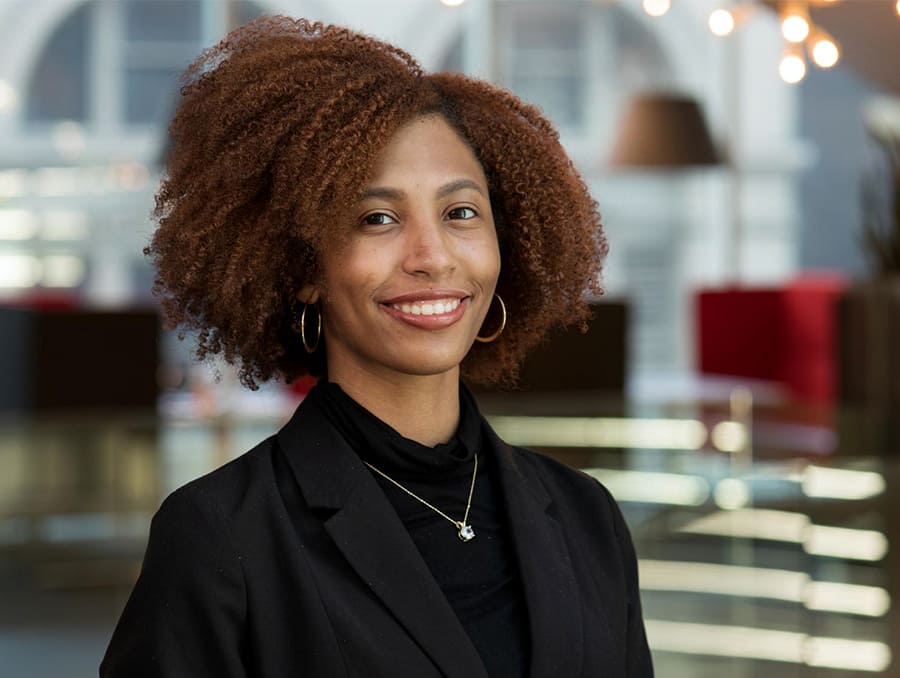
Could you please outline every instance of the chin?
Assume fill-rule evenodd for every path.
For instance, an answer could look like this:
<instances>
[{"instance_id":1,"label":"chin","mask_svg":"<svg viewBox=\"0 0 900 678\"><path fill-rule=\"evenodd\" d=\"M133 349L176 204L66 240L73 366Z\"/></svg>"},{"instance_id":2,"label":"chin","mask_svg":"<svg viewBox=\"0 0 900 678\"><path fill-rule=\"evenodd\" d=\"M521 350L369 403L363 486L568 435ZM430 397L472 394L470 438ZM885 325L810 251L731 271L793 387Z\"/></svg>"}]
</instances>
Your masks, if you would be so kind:
<instances>
[{"instance_id":1,"label":"chin","mask_svg":"<svg viewBox=\"0 0 900 678\"><path fill-rule=\"evenodd\" d=\"M421 376L430 376L444 374L459 368L466 353L455 352L448 354L437 354L425 351L413 351L414 356L409 356L404 360L398 360L395 364L396 370L407 374Z\"/></svg>"}]
</instances>

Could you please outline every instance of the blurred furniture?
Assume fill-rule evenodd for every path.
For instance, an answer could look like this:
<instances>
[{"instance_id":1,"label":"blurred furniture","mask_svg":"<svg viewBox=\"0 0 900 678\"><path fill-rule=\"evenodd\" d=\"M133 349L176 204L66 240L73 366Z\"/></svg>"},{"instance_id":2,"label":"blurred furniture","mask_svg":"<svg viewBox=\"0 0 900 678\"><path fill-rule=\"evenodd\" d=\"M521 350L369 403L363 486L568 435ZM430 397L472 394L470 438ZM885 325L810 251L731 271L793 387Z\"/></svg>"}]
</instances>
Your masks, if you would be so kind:
<instances>
[{"instance_id":1,"label":"blurred furniture","mask_svg":"<svg viewBox=\"0 0 900 678\"><path fill-rule=\"evenodd\" d=\"M627 370L627 336L628 310L625 301L610 300L591 304L592 317L588 320L588 332L582 333L577 326L555 335L532 352L525 361L520 373L520 389L528 391L555 391L586 390L601 391L620 394L624 393Z\"/></svg>"},{"instance_id":2,"label":"blurred furniture","mask_svg":"<svg viewBox=\"0 0 900 678\"><path fill-rule=\"evenodd\" d=\"M824 403L832 403L838 391L838 335L837 304L847 285L840 277L821 276L798 279L780 287L706 289L699 291L696 298L698 349L697 362L700 373L733 376L781 383L798 399Z\"/></svg>"},{"instance_id":3,"label":"blurred furniture","mask_svg":"<svg viewBox=\"0 0 900 678\"><path fill-rule=\"evenodd\" d=\"M848 444L852 443L855 451L863 453L900 454L900 276L872 280L854 285L840 300L839 309L840 400L842 405L841 434Z\"/></svg>"},{"instance_id":4,"label":"blurred furniture","mask_svg":"<svg viewBox=\"0 0 900 678\"><path fill-rule=\"evenodd\" d=\"M620 396L624 395L627 371L627 348L628 308L625 300L605 299L590 305L592 315L588 322L588 331L583 334L577 326L551 335L547 340L528 355L520 370L516 393L555 393L573 391L586 391Z\"/></svg>"},{"instance_id":5,"label":"blurred furniture","mask_svg":"<svg viewBox=\"0 0 900 678\"><path fill-rule=\"evenodd\" d=\"M840 392L842 401L851 404L879 404L893 408L900 418L900 277L872 281L852 287L842 298L839 306L840 322L841 385Z\"/></svg>"},{"instance_id":6,"label":"blurred furniture","mask_svg":"<svg viewBox=\"0 0 900 678\"><path fill-rule=\"evenodd\" d=\"M20 412L52 412L82 410L155 410L158 393L157 379L159 320L155 310L114 311L58 308L0 307L0 410Z\"/></svg>"}]
</instances>

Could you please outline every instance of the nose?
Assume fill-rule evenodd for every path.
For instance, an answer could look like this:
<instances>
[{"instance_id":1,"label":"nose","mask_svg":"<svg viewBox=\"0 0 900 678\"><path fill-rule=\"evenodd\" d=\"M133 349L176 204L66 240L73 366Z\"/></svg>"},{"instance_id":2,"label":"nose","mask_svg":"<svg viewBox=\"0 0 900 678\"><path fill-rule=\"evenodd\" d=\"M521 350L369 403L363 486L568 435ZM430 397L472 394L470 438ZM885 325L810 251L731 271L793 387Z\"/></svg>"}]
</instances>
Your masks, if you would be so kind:
<instances>
[{"instance_id":1,"label":"nose","mask_svg":"<svg viewBox=\"0 0 900 678\"><path fill-rule=\"evenodd\" d=\"M405 245L405 254L403 262L403 270L407 273L421 277L438 278L452 271L455 265L455 261L452 249L452 243L443 223L439 218L421 217L407 223L405 231L406 240Z\"/></svg>"}]
</instances>

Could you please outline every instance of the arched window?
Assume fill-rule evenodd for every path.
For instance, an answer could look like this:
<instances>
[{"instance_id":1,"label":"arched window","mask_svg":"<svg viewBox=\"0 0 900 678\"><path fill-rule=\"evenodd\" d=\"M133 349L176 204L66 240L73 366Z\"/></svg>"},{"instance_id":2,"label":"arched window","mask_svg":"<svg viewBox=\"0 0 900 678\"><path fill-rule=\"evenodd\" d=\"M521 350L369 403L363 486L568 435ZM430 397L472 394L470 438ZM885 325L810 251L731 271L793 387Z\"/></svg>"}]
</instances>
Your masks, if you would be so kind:
<instances>
[{"instance_id":1,"label":"arched window","mask_svg":"<svg viewBox=\"0 0 900 678\"><path fill-rule=\"evenodd\" d=\"M44 122L63 120L86 121L88 114L89 75L88 70L88 28L92 7L88 5L82 5L62 22L52 35L38 61L31 77L26 99L25 113L27 121Z\"/></svg>"},{"instance_id":2,"label":"arched window","mask_svg":"<svg viewBox=\"0 0 900 678\"><path fill-rule=\"evenodd\" d=\"M497 32L496 49L497 80L526 100L539 106L566 135L577 137L593 136L602 144L611 133L619 108L631 92L653 86L671 85L674 75L668 61L654 36L626 9L614 3L564 2L497 2L495 20Z\"/></svg>"},{"instance_id":3,"label":"arched window","mask_svg":"<svg viewBox=\"0 0 900 678\"><path fill-rule=\"evenodd\" d=\"M132 2L88 2L81 5L61 23L51 35L33 70L28 86L25 120L28 125L69 120L93 125L100 130L119 127L156 126L162 124L170 112L178 87L178 76L204 47L220 37L222 32L262 13L262 7L250 0L223 2L219 0L143 0Z\"/></svg>"}]
</instances>

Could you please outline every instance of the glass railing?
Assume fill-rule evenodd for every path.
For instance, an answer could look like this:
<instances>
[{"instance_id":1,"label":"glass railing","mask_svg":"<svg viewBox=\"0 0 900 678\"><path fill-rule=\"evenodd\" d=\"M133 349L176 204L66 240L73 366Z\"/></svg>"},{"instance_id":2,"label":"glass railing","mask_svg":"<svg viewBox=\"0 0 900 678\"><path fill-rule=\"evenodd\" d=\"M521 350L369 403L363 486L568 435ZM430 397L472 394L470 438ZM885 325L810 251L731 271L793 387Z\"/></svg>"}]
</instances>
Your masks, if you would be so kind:
<instances>
[{"instance_id":1,"label":"glass railing","mask_svg":"<svg viewBox=\"0 0 900 678\"><path fill-rule=\"evenodd\" d=\"M861 454L859 440L842 441L836 413L754 404L746 391L736 390L726 402L628 403L587 393L551 396L484 396L481 408L504 439L556 457L600 479L616 495L632 531L639 559L646 625L659 676L750 675L847 677L865 674L892 675L900 640L897 621L898 569L895 564L900 456ZM163 498L178 486L234 458L280 427L291 409L283 406L273 415L62 417L0 419L0 594L12 603L0 615L0 635L25 634L31 641L12 646L25 676L49 675L46 656L30 654L48 633L71 650L68 676L95 675L96 663L140 566L149 520ZM20 630L15 621L37 602L47 612ZM72 599L81 613L72 619ZM85 670L71 672L81 659Z\"/></svg>"}]
</instances>

